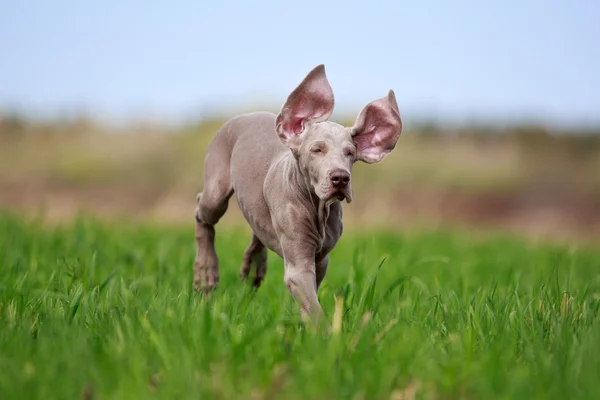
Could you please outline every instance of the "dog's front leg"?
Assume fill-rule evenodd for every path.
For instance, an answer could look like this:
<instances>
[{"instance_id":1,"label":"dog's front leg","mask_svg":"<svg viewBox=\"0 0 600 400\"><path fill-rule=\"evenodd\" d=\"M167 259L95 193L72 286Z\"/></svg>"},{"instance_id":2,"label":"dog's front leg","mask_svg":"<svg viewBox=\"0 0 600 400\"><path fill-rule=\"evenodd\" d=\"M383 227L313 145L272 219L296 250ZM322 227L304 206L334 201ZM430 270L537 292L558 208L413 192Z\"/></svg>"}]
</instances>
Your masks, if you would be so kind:
<instances>
[{"instance_id":1,"label":"dog's front leg","mask_svg":"<svg viewBox=\"0 0 600 400\"><path fill-rule=\"evenodd\" d=\"M292 246L283 247L284 259L284 281L289 291L300 307L302 318L306 321L310 321L318 325L327 324L327 320L319 302L317 294L317 274L314 251L309 248L301 246L296 243Z\"/></svg>"},{"instance_id":2,"label":"dog's front leg","mask_svg":"<svg viewBox=\"0 0 600 400\"><path fill-rule=\"evenodd\" d=\"M323 316L323 312L318 300L316 288L316 276L314 263L306 262L298 263L291 263L288 261L284 261L285 265L284 281L291 294L297 302L301 309L302 318L309 318L313 320Z\"/></svg>"}]
</instances>

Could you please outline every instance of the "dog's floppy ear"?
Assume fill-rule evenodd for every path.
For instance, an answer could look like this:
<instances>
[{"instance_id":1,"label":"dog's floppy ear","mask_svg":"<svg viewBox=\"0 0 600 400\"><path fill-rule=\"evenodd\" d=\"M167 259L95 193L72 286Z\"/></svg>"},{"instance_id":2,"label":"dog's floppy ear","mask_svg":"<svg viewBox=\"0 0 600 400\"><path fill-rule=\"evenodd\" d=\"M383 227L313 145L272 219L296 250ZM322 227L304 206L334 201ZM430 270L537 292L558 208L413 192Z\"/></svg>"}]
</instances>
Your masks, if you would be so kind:
<instances>
[{"instance_id":1,"label":"dog's floppy ear","mask_svg":"<svg viewBox=\"0 0 600 400\"><path fill-rule=\"evenodd\" d=\"M361 112L357 118L352 129L352 133L353 139L357 147L357 158L366 163L376 163L380 161L394 149L402 131L402 124L394 92L390 90L387 96L376 100L368 104Z\"/></svg>"},{"instance_id":2,"label":"dog's floppy ear","mask_svg":"<svg viewBox=\"0 0 600 400\"><path fill-rule=\"evenodd\" d=\"M295 90L290 94L278 115L276 121L276 132L283 143L291 147L297 142L300 136L305 130L307 122L319 122L327 120L332 114L334 106L334 97L332 89L327 79L324 65L320 64L311 71L308 74Z\"/></svg>"}]
</instances>

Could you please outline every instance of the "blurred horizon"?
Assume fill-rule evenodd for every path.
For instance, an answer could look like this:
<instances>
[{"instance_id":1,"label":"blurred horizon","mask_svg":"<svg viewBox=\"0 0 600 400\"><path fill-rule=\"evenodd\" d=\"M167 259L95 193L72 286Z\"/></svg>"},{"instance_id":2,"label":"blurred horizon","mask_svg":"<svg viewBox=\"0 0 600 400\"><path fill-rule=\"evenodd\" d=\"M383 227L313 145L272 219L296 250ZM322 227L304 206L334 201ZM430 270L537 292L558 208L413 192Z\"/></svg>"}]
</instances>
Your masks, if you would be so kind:
<instances>
[{"instance_id":1,"label":"blurred horizon","mask_svg":"<svg viewBox=\"0 0 600 400\"><path fill-rule=\"evenodd\" d=\"M600 3L584 0L571 4L537 0L490 2L429 0L413 3L340 1L281 4L271 0L252 2L118 2L114 0L79 2L73 0L0 2L0 210L41 217L49 221L66 221L83 213L102 218L155 220L191 224L196 193L202 190L204 158L209 142L224 121L238 113L262 110L277 112L291 92L315 65L324 64L337 101L332 119L349 126L366 104L394 89L405 128L396 149L379 165L356 164L352 177L356 200L345 206L344 224L351 229L385 227L400 230L462 226L475 233L481 229L503 230L522 235L598 240L600 231L600 51L595 41L600 35ZM245 224L235 205L222 220L226 224Z\"/></svg>"}]
</instances>

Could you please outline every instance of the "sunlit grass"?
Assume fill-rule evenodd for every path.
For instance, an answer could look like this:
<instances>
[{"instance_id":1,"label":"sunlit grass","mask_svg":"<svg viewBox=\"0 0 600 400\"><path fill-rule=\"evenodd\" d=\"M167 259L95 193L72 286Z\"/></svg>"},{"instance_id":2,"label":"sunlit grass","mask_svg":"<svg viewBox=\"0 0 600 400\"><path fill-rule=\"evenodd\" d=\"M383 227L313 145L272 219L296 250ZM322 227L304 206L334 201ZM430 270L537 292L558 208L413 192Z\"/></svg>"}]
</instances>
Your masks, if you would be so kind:
<instances>
[{"instance_id":1,"label":"sunlit grass","mask_svg":"<svg viewBox=\"0 0 600 400\"><path fill-rule=\"evenodd\" d=\"M600 249L572 249L547 245L530 245L511 237L472 238L452 232L405 234L386 232L346 233L331 256L330 269L320 292L320 301L334 327L334 333L326 338L302 327L294 304L283 283L283 262L270 252L266 281L256 293L238 279L241 256L250 238L247 231L217 230L217 248L221 262L221 286L211 301L202 300L191 291L194 251L193 226L174 228L122 223L98 223L85 218L62 228L48 228L5 215L0 218L0 399L45 398L147 398L375 398L513 398L596 398L600 392Z\"/></svg>"}]
</instances>

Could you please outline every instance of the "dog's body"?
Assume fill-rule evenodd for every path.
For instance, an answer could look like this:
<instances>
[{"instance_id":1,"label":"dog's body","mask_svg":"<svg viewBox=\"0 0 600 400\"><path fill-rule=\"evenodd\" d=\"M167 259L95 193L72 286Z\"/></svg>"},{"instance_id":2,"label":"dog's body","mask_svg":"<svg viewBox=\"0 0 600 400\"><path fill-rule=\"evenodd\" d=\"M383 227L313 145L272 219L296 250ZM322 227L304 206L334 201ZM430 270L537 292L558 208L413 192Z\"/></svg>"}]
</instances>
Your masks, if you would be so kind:
<instances>
[{"instance_id":1,"label":"dog's body","mask_svg":"<svg viewBox=\"0 0 600 400\"><path fill-rule=\"evenodd\" d=\"M266 272L267 247L283 258L285 267L284 280L293 297L300 303L303 315L317 317L323 314L316 293L327 271L329 253L335 246L342 233L342 213L341 200L351 201L350 172L353 163L358 160L369 163L378 162L393 149L400 135L402 125L393 92L367 105L351 129L327 120L333 111L333 93L326 79L324 67L319 65L309 73L300 85L292 93L278 115L262 112L242 115L229 120L218 132L208 148L205 163L203 191L197 197L196 220L197 253L194 268L194 283L197 290L209 291L218 285L218 259L214 249L214 226L226 211L229 199L235 191L239 207L253 231L252 241L244 254L240 275L245 280L253 264L256 268L255 287L259 287Z\"/></svg>"}]
</instances>

